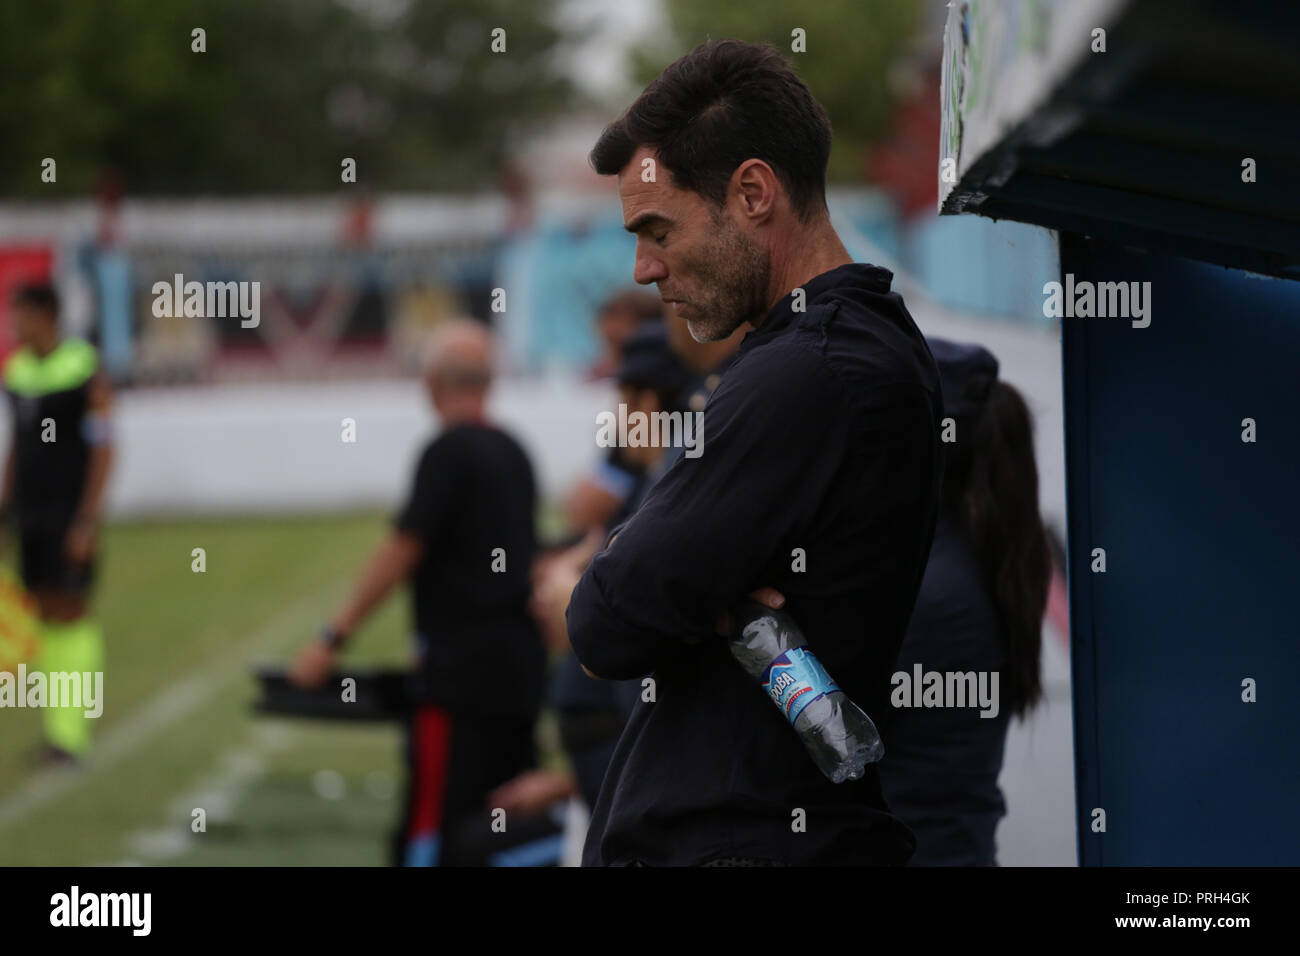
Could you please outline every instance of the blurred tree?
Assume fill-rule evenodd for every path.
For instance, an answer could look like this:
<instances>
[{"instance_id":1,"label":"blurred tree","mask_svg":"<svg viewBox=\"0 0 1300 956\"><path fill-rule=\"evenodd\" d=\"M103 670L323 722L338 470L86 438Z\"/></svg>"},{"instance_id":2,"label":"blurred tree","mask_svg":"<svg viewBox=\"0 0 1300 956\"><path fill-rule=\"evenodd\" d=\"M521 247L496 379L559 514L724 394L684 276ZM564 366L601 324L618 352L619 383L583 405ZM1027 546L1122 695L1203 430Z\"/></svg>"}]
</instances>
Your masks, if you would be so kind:
<instances>
[{"instance_id":1,"label":"blurred tree","mask_svg":"<svg viewBox=\"0 0 1300 956\"><path fill-rule=\"evenodd\" d=\"M892 67L910 50L923 18L920 0L817 0L811 3L792 3L781 0L663 0L674 37L650 41L633 53L633 72L642 83L649 83L666 65L706 40L728 38L771 43L789 60L829 114L835 135L827 177L835 183L862 179L865 149L887 131L893 99L890 81ZM793 50L795 29L803 30L804 53Z\"/></svg>"},{"instance_id":2,"label":"blurred tree","mask_svg":"<svg viewBox=\"0 0 1300 956\"><path fill-rule=\"evenodd\" d=\"M172 194L329 191L340 187L341 159L356 159L358 184L377 190L455 189L491 184L516 135L568 106L573 91L556 66L563 43L576 39L560 26L553 0L217 0L41 0L0 5L0 194L43 197L85 193L106 166L120 170L128 192ZM57 184L40 183L41 159L57 159ZM491 31L505 28L506 52L491 52ZM206 52L192 52L192 29L206 30Z\"/></svg>"}]
</instances>

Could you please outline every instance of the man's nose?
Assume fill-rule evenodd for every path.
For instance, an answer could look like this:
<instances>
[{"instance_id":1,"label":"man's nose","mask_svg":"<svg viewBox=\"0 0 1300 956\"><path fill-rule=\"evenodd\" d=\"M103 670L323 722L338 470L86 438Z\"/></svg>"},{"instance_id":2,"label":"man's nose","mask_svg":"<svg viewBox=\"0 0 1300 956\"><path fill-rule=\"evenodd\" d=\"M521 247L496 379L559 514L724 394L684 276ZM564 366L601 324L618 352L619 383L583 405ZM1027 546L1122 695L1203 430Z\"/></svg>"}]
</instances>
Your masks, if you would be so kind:
<instances>
[{"instance_id":1,"label":"man's nose","mask_svg":"<svg viewBox=\"0 0 1300 956\"><path fill-rule=\"evenodd\" d=\"M638 249L634 270L634 282L644 285L661 281L667 277L667 268L661 260L651 255L644 254Z\"/></svg>"}]
</instances>

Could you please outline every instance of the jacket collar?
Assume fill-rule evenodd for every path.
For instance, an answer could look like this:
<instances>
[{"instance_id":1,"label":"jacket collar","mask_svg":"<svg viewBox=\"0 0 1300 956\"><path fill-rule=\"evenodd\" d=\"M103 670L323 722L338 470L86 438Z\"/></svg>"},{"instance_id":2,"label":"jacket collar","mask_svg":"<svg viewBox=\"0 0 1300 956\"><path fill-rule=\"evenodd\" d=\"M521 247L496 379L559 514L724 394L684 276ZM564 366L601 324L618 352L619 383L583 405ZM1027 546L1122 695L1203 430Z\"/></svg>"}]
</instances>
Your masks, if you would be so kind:
<instances>
[{"instance_id":1,"label":"jacket collar","mask_svg":"<svg viewBox=\"0 0 1300 956\"><path fill-rule=\"evenodd\" d=\"M834 289L855 288L880 294L889 293L894 273L885 268L865 263L848 263L815 276L784 296L770 309L766 318L761 326L747 335L743 344L747 344L752 340L765 339L786 329L816 301L824 294ZM795 312L793 308L797 288L803 288L803 312Z\"/></svg>"}]
</instances>

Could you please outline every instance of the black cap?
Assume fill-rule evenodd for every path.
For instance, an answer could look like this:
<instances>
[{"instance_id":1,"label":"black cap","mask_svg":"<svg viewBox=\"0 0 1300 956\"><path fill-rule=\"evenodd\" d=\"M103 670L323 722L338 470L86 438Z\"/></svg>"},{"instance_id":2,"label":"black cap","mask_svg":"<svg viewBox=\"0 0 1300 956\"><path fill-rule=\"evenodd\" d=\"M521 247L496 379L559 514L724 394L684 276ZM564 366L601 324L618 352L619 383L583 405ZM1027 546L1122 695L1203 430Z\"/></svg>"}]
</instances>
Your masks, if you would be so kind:
<instances>
[{"instance_id":1,"label":"black cap","mask_svg":"<svg viewBox=\"0 0 1300 956\"><path fill-rule=\"evenodd\" d=\"M974 417L985 402L992 384L997 380L999 364L993 354L980 345L954 342L939 338L926 338L939 371L944 403L945 414L955 418Z\"/></svg>"},{"instance_id":2,"label":"black cap","mask_svg":"<svg viewBox=\"0 0 1300 956\"><path fill-rule=\"evenodd\" d=\"M667 330L662 322L648 322L640 325L622 343L622 358L614 377L618 384L649 388L671 395L680 395L690 383L692 375L669 345Z\"/></svg>"}]
</instances>

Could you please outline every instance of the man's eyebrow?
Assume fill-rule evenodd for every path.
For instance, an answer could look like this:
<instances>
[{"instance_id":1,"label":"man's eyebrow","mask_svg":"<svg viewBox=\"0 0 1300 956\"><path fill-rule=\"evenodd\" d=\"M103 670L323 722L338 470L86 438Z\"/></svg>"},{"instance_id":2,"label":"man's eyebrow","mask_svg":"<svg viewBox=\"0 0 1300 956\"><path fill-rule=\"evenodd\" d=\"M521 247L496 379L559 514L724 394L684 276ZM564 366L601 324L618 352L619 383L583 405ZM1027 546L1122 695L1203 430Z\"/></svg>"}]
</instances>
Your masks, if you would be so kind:
<instances>
[{"instance_id":1,"label":"man's eyebrow","mask_svg":"<svg viewBox=\"0 0 1300 956\"><path fill-rule=\"evenodd\" d=\"M671 225L671 220L658 213L652 212L648 212L637 215L629 222L624 225L625 230L634 234L639 232L647 226L660 223L668 225Z\"/></svg>"}]
</instances>

